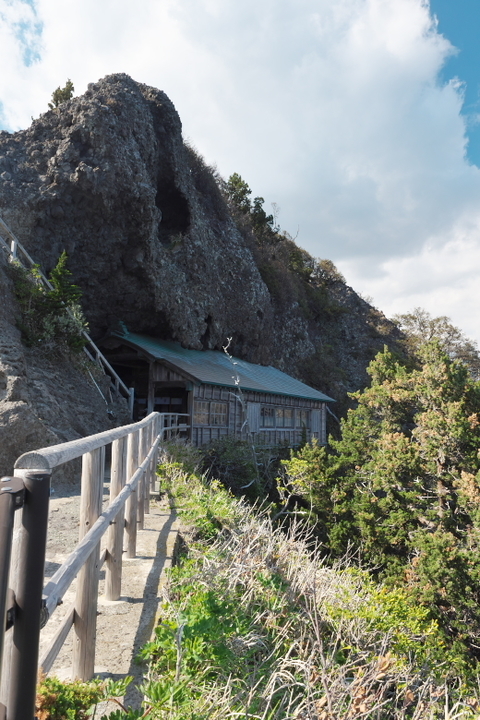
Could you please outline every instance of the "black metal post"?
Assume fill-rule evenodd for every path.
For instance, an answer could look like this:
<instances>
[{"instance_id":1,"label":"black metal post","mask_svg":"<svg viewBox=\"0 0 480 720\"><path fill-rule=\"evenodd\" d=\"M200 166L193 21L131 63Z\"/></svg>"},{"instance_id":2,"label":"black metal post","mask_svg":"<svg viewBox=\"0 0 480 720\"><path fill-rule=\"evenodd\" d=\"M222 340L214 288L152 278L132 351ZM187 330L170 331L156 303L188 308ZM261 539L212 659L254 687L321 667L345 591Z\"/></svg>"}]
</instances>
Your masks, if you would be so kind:
<instances>
[{"instance_id":1,"label":"black metal post","mask_svg":"<svg viewBox=\"0 0 480 720\"><path fill-rule=\"evenodd\" d=\"M15 477L4 477L0 479L0 679L3 656L4 639L6 628L7 601L12 540L15 509L22 506L23 502L24 490L23 480Z\"/></svg>"},{"instance_id":2,"label":"black metal post","mask_svg":"<svg viewBox=\"0 0 480 720\"><path fill-rule=\"evenodd\" d=\"M19 547L15 554L15 583L16 611L10 662L10 679L7 706L7 720L33 720L35 712L35 703L40 629L41 629L42 593L43 589L51 471L19 470L18 474L24 478L25 494L21 528L18 539Z\"/></svg>"}]
</instances>

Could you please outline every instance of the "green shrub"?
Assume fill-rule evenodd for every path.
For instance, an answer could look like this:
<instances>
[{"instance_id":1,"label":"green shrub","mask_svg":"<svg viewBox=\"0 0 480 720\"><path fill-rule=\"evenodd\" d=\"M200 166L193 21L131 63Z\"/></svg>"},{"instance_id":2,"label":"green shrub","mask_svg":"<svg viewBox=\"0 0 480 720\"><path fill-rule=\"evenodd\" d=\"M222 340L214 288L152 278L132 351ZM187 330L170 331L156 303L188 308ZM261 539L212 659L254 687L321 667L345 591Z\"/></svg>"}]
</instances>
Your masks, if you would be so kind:
<instances>
[{"instance_id":1,"label":"green shrub","mask_svg":"<svg viewBox=\"0 0 480 720\"><path fill-rule=\"evenodd\" d=\"M37 692L36 711L39 720L81 720L88 717L90 708L100 702L104 696L102 680L95 680L86 683L81 681L63 682L54 677L46 677L41 680Z\"/></svg>"},{"instance_id":2,"label":"green shrub","mask_svg":"<svg viewBox=\"0 0 480 720\"><path fill-rule=\"evenodd\" d=\"M277 496L276 482L281 460L289 456L290 451L288 446L267 447L260 445L254 445L250 440L244 440L230 436L225 436L210 443L202 448L203 456L201 468L208 476L219 480L236 496L244 496L253 501L267 497L274 500Z\"/></svg>"},{"instance_id":3,"label":"green shrub","mask_svg":"<svg viewBox=\"0 0 480 720\"><path fill-rule=\"evenodd\" d=\"M98 703L110 700L116 701L121 708L107 715L102 716L101 720L134 720L143 717L143 711L135 711L126 708L115 699L124 695L133 677L129 676L119 681L95 679L88 682L76 681L62 681L55 677L42 677L37 687L36 706L36 717L40 720L84 720L92 715Z\"/></svg>"},{"instance_id":4,"label":"green shrub","mask_svg":"<svg viewBox=\"0 0 480 720\"><path fill-rule=\"evenodd\" d=\"M81 296L81 289L72 283L71 274L66 265L68 256L63 252L49 277L53 289L48 289L43 283L38 264L28 270L18 263L14 263L10 266L15 286L15 293L21 309L21 318L17 324L22 333L22 338L27 346L57 347L65 347L74 352L82 350L86 342L82 332L88 328L79 303Z\"/></svg>"}]
</instances>

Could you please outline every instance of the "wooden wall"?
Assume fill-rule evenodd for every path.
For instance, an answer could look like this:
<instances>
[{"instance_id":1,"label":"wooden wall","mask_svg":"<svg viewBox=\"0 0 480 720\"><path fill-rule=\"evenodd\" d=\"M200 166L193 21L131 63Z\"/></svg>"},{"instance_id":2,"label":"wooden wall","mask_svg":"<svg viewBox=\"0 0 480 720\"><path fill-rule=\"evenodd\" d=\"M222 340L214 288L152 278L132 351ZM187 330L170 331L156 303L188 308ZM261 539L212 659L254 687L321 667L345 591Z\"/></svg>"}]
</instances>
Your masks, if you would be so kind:
<instances>
[{"instance_id":1,"label":"wooden wall","mask_svg":"<svg viewBox=\"0 0 480 720\"><path fill-rule=\"evenodd\" d=\"M258 422L255 427L251 420L251 411L254 405L258 407L258 412L262 405L307 410L311 411L311 426L308 432L308 440L315 436L321 444L326 444L326 411L325 404L320 401L247 391L240 393L234 389L229 389L211 385L194 386L194 392L192 421L195 413L195 404L199 401L214 401L226 403L228 407L227 416L227 422L226 426L210 425L200 425L193 423L192 430L192 442L196 445L201 445L226 435L234 435L245 438L247 434L245 423L246 416L250 414L250 427L255 430L254 439L256 443L271 446L283 444L295 446L301 443L304 435L301 428L260 428Z\"/></svg>"}]
</instances>

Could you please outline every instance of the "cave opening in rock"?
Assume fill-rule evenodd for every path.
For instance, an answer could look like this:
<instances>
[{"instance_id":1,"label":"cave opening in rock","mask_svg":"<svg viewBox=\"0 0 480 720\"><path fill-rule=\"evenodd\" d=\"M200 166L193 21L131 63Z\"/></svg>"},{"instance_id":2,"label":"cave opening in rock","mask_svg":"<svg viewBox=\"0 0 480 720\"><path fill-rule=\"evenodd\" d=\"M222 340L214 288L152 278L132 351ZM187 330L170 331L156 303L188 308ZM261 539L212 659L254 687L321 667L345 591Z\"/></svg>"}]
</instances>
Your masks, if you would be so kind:
<instances>
[{"instance_id":1,"label":"cave opening in rock","mask_svg":"<svg viewBox=\"0 0 480 720\"><path fill-rule=\"evenodd\" d=\"M157 191L155 201L156 205L161 212L161 220L159 224L159 236L162 242L168 244L173 236L187 232L190 226L191 216L188 201L181 191L172 183L163 182L159 182L157 186Z\"/></svg>"}]
</instances>

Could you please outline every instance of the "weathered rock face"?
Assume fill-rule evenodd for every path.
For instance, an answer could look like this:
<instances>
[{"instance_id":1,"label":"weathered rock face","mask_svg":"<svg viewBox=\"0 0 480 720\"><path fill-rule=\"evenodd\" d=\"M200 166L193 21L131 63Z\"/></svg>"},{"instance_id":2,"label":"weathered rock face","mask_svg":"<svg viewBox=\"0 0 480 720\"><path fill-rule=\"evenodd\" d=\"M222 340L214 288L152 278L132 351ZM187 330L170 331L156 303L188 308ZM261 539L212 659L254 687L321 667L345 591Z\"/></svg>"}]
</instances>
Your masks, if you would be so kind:
<instances>
[{"instance_id":1,"label":"weathered rock face","mask_svg":"<svg viewBox=\"0 0 480 720\"><path fill-rule=\"evenodd\" d=\"M108 405L95 385L89 372L95 373L94 363L84 363L81 355L74 363L60 354L51 355L38 349L28 349L23 346L19 330L14 326L17 313L12 281L7 270L7 261L4 253L0 250L0 476L12 474L15 460L24 452L92 434L116 425L128 422L128 415L124 401L116 402L109 394L109 381L106 376L98 375L95 380L103 394L108 400ZM57 469L57 480L61 478L68 480L78 479L78 466L69 465Z\"/></svg>"},{"instance_id":2,"label":"weathered rock face","mask_svg":"<svg viewBox=\"0 0 480 720\"><path fill-rule=\"evenodd\" d=\"M29 129L15 134L0 133L0 213L35 259L50 271L65 248L69 254L69 267L83 291L84 307L93 335L98 338L124 321L131 330L176 340L191 348L220 349L231 336L233 353L254 362L272 364L334 395L359 388L365 381L365 366L385 341L393 343L398 336L393 326L341 282L335 284L330 293L342 311L333 319L306 316L296 303L281 303L269 292L246 240L236 226L212 176L193 151L182 142L180 120L171 101L162 92L137 83L124 74L109 76L90 87L85 94L36 119ZM327 357L337 372L326 378L321 359Z\"/></svg>"},{"instance_id":3,"label":"weathered rock face","mask_svg":"<svg viewBox=\"0 0 480 720\"><path fill-rule=\"evenodd\" d=\"M202 341L214 346L224 342L229 332L251 337L252 318L261 331L260 315L271 314L269 297L248 250L243 246L216 188L217 207L209 207L210 198L197 187L203 181L182 141L180 120L171 102L162 92L139 85L124 75L114 75L92 86L86 94L41 117L27 130L12 136L0 135L2 213L34 258L50 269L64 248L68 251L70 268L84 292L85 308L94 334L101 334L121 319L138 330L175 337L191 347L202 348Z\"/></svg>"}]
</instances>

